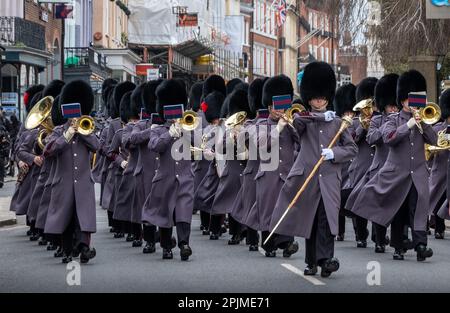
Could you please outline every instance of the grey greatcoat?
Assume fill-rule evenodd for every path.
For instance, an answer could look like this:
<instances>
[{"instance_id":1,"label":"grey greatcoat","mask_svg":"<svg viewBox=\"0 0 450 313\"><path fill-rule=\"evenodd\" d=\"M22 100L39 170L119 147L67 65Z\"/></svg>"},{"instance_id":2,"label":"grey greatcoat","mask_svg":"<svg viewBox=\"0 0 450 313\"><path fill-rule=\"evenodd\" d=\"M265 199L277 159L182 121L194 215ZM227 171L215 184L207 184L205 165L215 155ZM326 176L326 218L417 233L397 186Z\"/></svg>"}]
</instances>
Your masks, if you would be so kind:
<instances>
[{"instance_id":1,"label":"grey greatcoat","mask_svg":"<svg viewBox=\"0 0 450 313\"><path fill-rule=\"evenodd\" d=\"M214 198L211 209L211 215L219 215L231 213L233 208L233 204L239 192L242 181L242 173L246 165L246 160L239 160L237 157L237 145L235 144L232 151L229 149L225 151L226 157L226 161L224 169L219 178L219 183ZM231 136L228 131L224 134L223 145L225 148L227 136ZM234 158L228 159L231 152L234 156Z\"/></svg>"},{"instance_id":2,"label":"grey greatcoat","mask_svg":"<svg viewBox=\"0 0 450 313\"><path fill-rule=\"evenodd\" d=\"M48 179L51 170L52 162L45 159L42 165L39 169L40 169L38 176L29 204L27 214L29 221L34 222L36 221L40 202L42 195L43 197L43 192L45 188L45 184Z\"/></svg>"},{"instance_id":3,"label":"grey greatcoat","mask_svg":"<svg viewBox=\"0 0 450 313\"><path fill-rule=\"evenodd\" d=\"M136 184L134 201L133 206L139 214L136 218L132 217L137 221L139 218L139 224L142 220L143 207L146 199L149 195L151 190L152 181L158 166L159 155L149 149L148 145L150 138L152 121L148 120L142 120L134 125L129 141L130 145L136 146L138 150L138 158L133 175L134 175Z\"/></svg>"},{"instance_id":4,"label":"grey greatcoat","mask_svg":"<svg viewBox=\"0 0 450 313\"><path fill-rule=\"evenodd\" d=\"M75 213L78 218L81 231L92 233L96 232L96 212L94 182L91 173L91 153L95 153L99 145L98 138L93 134L86 136L76 134L68 143L64 135L51 134L51 136L44 150L44 157L56 157L56 167L51 188L52 188L51 199L45 227L45 233L54 234L61 234L65 231ZM68 130L70 121L64 125L64 131Z\"/></svg>"},{"instance_id":5,"label":"grey greatcoat","mask_svg":"<svg viewBox=\"0 0 450 313\"><path fill-rule=\"evenodd\" d=\"M17 148L17 160L25 163L29 166L29 170L21 184L17 185L11 201L10 208L11 211L15 211L16 215L27 215L29 205L40 171L40 167L34 164L36 139L38 134L38 129L34 129L32 130L24 130L21 135L21 141Z\"/></svg>"},{"instance_id":6,"label":"grey greatcoat","mask_svg":"<svg viewBox=\"0 0 450 313\"><path fill-rule=\"evenodd\" d=\"M256 201L256 184L255 177L258 171L260 162L258 157L257 159L249 159L243 172L242 173L242 184L239 192L234 202L231 215L238 223L245 225L247 217ZM255 119L253 120L248 120L244 125L243 135L247 137L246 143L248 146L249 150L256 148L254 141L249 138L254 138L257 134L257 122L263 119Z\"/></svg>"},{"instance_id":7,"label":"grey greatcoat","mask_svg":"<svg viewBox=\"0 0 450 313\"><path fill-rule=\"evenodd\" d=\"M51 192L52 188L51 187L52 183L55 173L57 163L55 157L46 156L45 161L48 165L50 169L47 179L44 184L44 188L39 203L36 221L35 226L40 229L45 229L45 225L47 217L48 209L50 204L51 198ZM53 129L54 136L58 136L62 135L64 128L63 126L58 126Z\"/></svg>"},{"instance_id":8,"label":"grey greatcoat","mask_svg":"<svg viewBox=\"0 0 450 313\"><path fill-rule=\"evenodd\" d=\"M342 164L348 161L356 155L357 147L348 129L342 133L336 145L332 149L334 153L334 160L325 161L311 180L308 186L279 227L275 233L288 236L298 236L310 239L316 213L322 197L331 233L335 235L338 233L338 221L341 196ZM321 157L322 148L327 148L333 138L337 133L341 125L341 120L337 118L330 122L326 122L323 113L312 112L310 117L295 117L294 124L300 139L300 152L279 194L270 225L271 231L279 220L296 194L312 171L313 168Z\"/></svg>"},{"instance_id":9,"label":"grey greatcoat","mask_svg":"<svg viewBox=\"0 0 450 313\"><path fill-rule=\"evenodd\" d=\"M434 155L429 179L430 195L430 205L429 214L436 214L440 207L440 201L446 193L447 172L449 153L447 149L438 153ZM433 128L436 133L447 129L447 122L442 122L437 124Z\"/></svg>"},{"instance_id":10,"label":"grey greatcoat","mask_svg":"<svg viewBox=\"0 0 450 313\"><path fill-rule=\"evenodd\" d=\"M114 201L115 179L117 168L111 165L112 160L106 156L103 166L102 170L102 174L105 178L103 189L102 198L102 202L101 204L102 208L107 209L112 212L114 210L114 206L110 203ZM110 149L111 144L116 131L122 127L121 119L117 118L112 120L109 125L105 142L103 149L103 152L107 154Z\"/></svg>"},{"instance_id":11,"label":"grey greatcoat","mask_svg":"<svg viewBox=\"0 0 450 313\"><path fill-rule=\"evenodd\" d=\"M139 151L136 146L130 144L130 138L134 125L135 124L128 124L123 128L122 135L122 145L121 143L122 150L128 152L128 164L124 171L119 185L114 216L115 219L125 221L130 221L134 223L141 223L141 207L138 211L134 205L135 188L136 184L134 173L138 159L138 155Z\"/></svg>"},{"instance_id":12,"label":"grey greatcoat","mask_svg":"<svg viewBox=\"0 0 450 313\"><path fill-rule=\"evenodd\" d=\"M372 163L374 155L374 150L369 144L366 139L367 131L362 126L358 118L353 118L353 125L348 128L353 137L355 142L358 147L358 152L356 156L351 163L348 170L349 179L343 187L343 189L351 189L355 188L359 181L362 179Z\"/></svg>"},{"instance_id":13,"label":"grey greatcoat","mask_svg":"<svg viewBox=\"0 0 450 313\"><path fill-rule=\"evenodd\" d=\"M256 184L256 201L251 210L256 210L256 213L250 212L245 224L254 229L262 231L269 231L271 220L277 200L278 196L295 161L294 152L299 143L299 138L296 130L288 125L279 134L275 127L279 123L269 118L258 122L259 135L258 138L259 147L265 151L279 150L279 160L276 169L271 171L265 170L262 166L271 162L271 160L261 160L260 166L255 178Z\"/></svg>"},{"instance_id":14,"label":"grey greatcoat","mask_svg":"<svg viewBox=\"0 0 450 313\"><path fill-rule=\"evenodd\" d=\"M406 198L412 186L416 187L418 198L414 218L414 231L426 231L427 222L430 200L427 169L424 150L424 143L435 145L437 141L437 135L431 126L422 123L424 134L420 134L418 127L408 128L407 122L413 115L403 110L399 113L390 115L383 129L383 140L390 148L386 162L376 175L363 187L351 210L355 214L381 225L386 226L390 224Z\"/></svg>"},{"instance_id":15,"label":"grey greatcoat","mask_svg":"<svg viewBox=\"0 0 450 313\"><path fill-rule=\"evenodd\" d=\"M159 153L159 166L153 180L150 194L146 200L142 217L142 221L149 224L164 228L170 228L174 226L174 222L191 223L193 209L194 177L190 159L176 161L172 156L171 150L173 145L176 140L184 140L172 138L169 133L170 123L167 122L163 125L155 125L151 131L149 143L149 148L154 152Z\"/></svg>"},{"instance_id":16,"label":"grey greatcoat","mask_svg":"<svg viewBox=\"0 0 450 313\"><path fill-rule=\"evenodd\" d=\"M95 182L101 184L103 183L102 176L102 171L106 157L105 156L104 147L105 149L106 140L108 132L108 128L104 127L101 131L99 141L99 148L96 154L96 161L94 167L92 171L92 175Z\"/></svg>"},{"instance_id":17,"label":"grey greatcoat","mask_svg":"<svg viewBox=\"0 0 450 313\"><path fill-rule=\"evenodd\" d=\"M384 164L387 158L389 150L389 146L384 143L382 134L384 126L388 118L388 116L384 114L380 115L376 115L372 117L369 129L367 133L366 142L371 146L375 146L375 154L372 163L362 179L358 183L350 195L345 206L347 210L351 210L357 197L360 193L362 189L368 182L379 170Z\"/></svg>"}]
</instances>

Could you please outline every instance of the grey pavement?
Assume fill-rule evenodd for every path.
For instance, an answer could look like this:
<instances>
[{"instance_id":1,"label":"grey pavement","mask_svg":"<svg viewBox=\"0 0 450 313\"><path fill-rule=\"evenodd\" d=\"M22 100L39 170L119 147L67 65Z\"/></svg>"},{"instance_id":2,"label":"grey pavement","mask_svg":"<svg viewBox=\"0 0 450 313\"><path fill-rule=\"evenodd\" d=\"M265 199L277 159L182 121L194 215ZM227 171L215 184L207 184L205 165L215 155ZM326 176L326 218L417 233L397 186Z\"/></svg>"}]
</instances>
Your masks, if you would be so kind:
<instances>
[{"instance_id":1,"label":"grey pavement","mask_svg":"<svg viewBox=\"0 0 450 313\"><path fill-rule=\"evenodd\" d=\"M0 227L4 226L13 225L17 223L16 217L14 213L9 211L10 203L13 194L15 189L15 185L16 179L10 176L5 177L5 182L4 186L0 190Z\"/></svg>"},{"instance_id":2,"label":"grey pavement","mask_svg":"<svg viewBox=\"0 0 450 313\"><path fill-rule=\"evenodd\" d=\"M435 255L427 262L417 263L413 252L408 253L405 261L392 261L393 250L389 247L386 254L374 254L372 242L367 249L357 249L353 240L354 234L350 233L351 225L347 227L346 241L336 243L336 255L340 260L342 268L328 279L303 277L304 259L304 240L299 239L300 251L289 259L283 258L280 252L276 258L267 258L259 252L249 252L246 245L227 246L228 233L218 241L211 241L199 232L199 216L195 215L193 219L191 242L193 255L188 262L180 262L179 249L174 249L174 260L162 260L162 250L158 247L156 254L144 255L141 248L133 248L123 239L113 239L107 225L106 213L100 208L97 213L98 232L93 236L93 244L97 250L97 257L86 265L81 265L81 286L71 286L67 285L66 278L70 272L62 262L35 242L30 242L25 234L27 229L20 219L18 225L0 228L0 292L127 292L131 293L150 292L166 293L171 292L199 292L203 293L230 292L246 293L287 292L368 292L450 292L450 234L446 233L448 239L439 241L430 236L429 246L434 249ZM380 285L368 286L367 278L373 265L371 261L378 262L380 269Z\"/></svg>"}]
</instances>

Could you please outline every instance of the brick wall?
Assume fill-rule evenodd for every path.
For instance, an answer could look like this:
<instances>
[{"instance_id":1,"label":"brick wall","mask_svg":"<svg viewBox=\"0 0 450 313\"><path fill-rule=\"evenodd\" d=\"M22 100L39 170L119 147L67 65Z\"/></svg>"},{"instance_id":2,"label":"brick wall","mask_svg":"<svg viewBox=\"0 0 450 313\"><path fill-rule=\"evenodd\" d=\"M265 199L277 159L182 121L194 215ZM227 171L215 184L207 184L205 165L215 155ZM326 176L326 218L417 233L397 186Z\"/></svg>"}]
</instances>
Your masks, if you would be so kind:
<instances>
[{"instance_id":1,"label":"brick wall","mask_svg":"<svg viewBox=\"0 0 450 313\"><path fill-rule=\"evenodd\" d=\"M352 79L352 83L356 85L363 79L367 77L367 56L363 55L342 55L339 57L341 65L348 66Z\"/></svg>"},{"instance_id":2,"label":"brick wall","mask_svg":"<svg viewBox=\"0 0 450 313\"><path fill-rule=\"evenodd\" d=\"M57 38L59 47L61 47L61 38L62 24L61 20L54 19L53 15L54 10L50 11L47 6L47 4L43 4L44 8L33 0L24 0L24 19L43 25L46 29L46 50L51 53L53 53L53 44ZM48 22L43 21L40 17L42 11L48 13Z\"/></svg>"}]
</instances>

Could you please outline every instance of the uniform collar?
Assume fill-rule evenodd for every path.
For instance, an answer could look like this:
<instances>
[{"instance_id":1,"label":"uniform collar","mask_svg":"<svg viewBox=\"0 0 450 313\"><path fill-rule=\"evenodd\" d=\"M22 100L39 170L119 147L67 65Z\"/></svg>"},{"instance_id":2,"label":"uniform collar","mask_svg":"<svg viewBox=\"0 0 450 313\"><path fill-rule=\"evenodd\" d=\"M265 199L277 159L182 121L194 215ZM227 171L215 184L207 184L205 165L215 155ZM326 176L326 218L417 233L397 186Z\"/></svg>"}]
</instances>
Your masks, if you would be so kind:
<instances>
[{"instance_id":1,"label":"uniform collar","mask_svg":"<svg viewBox=\"0 0 450 313\"><path fill-rule=\"evenodd\" d=\"M406 111L402 109L399 114L400 114L400 117L404 119L408 120L412 117L412 113L410 112L406 112Z\"/></svg>"}]
</instances>

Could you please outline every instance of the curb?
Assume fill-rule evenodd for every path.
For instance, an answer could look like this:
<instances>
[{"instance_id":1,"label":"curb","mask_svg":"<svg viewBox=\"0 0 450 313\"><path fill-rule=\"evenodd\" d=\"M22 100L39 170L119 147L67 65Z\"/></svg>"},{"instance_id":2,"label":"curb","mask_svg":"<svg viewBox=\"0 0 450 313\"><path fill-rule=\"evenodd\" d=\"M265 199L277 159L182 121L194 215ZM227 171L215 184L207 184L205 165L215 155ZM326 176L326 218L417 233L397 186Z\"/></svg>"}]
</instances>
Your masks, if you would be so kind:
<instances>
[{"instance_id":1,"label":"curb","mask_svg":"<svg viewBox=\"0 0 450 313\"><path fill-rule=\"evenodd\" d=\"M0 227L9 226L11 226L17 224L17 219L13 218L14 219L8 219L0 221Z\"/></svg>"}]
</instances>

